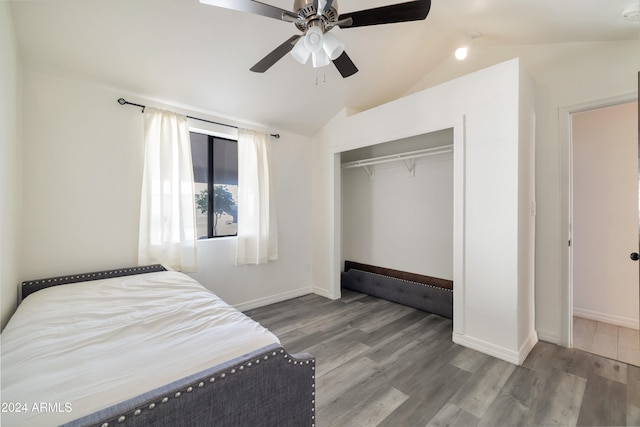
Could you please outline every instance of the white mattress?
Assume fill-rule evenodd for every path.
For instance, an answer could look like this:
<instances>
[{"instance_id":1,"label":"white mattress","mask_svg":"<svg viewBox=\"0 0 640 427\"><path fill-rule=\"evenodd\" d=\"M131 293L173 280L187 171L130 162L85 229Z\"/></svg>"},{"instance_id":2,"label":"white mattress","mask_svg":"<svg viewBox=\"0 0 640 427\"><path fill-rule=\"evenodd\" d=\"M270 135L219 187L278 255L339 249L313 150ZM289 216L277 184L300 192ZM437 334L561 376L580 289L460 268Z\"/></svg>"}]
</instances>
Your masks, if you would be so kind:
<instances>
[{"instance_id":1,"label":"white mattress","mask_svg":"<svg viewBox=\"0 0 640 427\"><path fill-rule=\"evenodd\" d=\"M273 343L279 343L276 336L226 303L188 276L177 272L159 272L53 287L29 295L18 308L1 335L1 426L51 426L75 419Z\"/></svg>"}]
</instances>

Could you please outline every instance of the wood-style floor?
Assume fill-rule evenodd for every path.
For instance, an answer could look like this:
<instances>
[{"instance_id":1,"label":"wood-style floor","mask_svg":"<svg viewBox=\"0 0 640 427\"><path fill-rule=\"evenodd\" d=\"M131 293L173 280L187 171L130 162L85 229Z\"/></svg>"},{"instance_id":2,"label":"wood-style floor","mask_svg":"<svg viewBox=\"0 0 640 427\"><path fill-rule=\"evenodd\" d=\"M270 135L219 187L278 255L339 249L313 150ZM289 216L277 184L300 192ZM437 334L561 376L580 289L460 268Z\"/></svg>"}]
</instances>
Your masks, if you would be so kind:
<instances>
[{"instance_id":1,"label":"wood-style floor","mask_svg":"<svg viewBox=\"0 0 640 427\"><path fill-rule=\"evenodd\" d=\"M316 295L310 295L245 312L276 334L290 352L310 352L317 357L316 389L316 426L555 426L603 426L640 425L640 368L575 349L569 349L542 342L537 344L522 366L516 366L453 343L451 320L379 299L345 290L341 300L332 301Z\"/></svg>"}]
</instances>

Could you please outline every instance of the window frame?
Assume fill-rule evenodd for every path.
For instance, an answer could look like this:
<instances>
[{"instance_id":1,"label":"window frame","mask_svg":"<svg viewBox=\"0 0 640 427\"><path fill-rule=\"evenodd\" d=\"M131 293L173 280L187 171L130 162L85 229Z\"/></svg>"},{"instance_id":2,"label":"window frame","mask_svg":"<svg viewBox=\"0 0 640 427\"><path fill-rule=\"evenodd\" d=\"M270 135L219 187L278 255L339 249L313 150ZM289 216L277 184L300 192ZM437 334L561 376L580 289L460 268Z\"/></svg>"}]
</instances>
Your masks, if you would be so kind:
<instances>
[{"instance_id":1,"label":"window frame","mask_svg":"<svg viewBox=\"0 0 640 427\"><path fill-rule=\"evenodd\" d=\"M234 133L218 132L204 129L197 127L189 126L189 133L196 133L207 136L207 192L209 202L207 206L207 236L199 237L198 240L203 240L227 238L236 238L238 233L226 235L213 235L214 225L214 205L213 201L215 196L214 182L214 165L215 161L214 157L213 146L215 139L224 140L235 142L237 147L238 140L237 129Z\"/></svg>"}]
</instances>

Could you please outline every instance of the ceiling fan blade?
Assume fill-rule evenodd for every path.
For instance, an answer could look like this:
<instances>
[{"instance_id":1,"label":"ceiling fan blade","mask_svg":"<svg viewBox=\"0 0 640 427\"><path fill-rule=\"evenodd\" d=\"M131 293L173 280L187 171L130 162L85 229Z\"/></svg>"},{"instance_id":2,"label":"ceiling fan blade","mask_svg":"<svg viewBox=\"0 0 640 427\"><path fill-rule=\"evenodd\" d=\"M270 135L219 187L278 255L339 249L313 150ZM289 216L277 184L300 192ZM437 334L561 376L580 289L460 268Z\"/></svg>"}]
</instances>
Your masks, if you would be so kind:
<instances>
[{"instance_id":1,"label":"ceiling fan blade","mask_svg":"<svg viewBox=\"0 0 640 427\"><path fill-rule=\"evenodd\" d=\"M296 42L303 35L294 35L271 52L268 54L261 60L252 67L251 66L250 71L261 73L265 72L279 60L292 50Z\"/></svg>"},{"instance_id":2,"label":"ceiling fan blade","mask_svg":"<svg viewBox=\"0 0 640 427\"><path fill-rule=\"evenodd\" d=\"M421 20L425 19L429 12L431 5L431 0L415 0L407 2L347 13L339 15L338 21L351 18L353 21L351 25L341 24L339 28L347 28L374 25L402 22Z\"/></svg>"},{"instance_id":3,"label":"ceiling fan blade","mask_svg":"<svg viewBox=\"0 0 640 427\"><path fill-rule=\"evenodd\" d=\"M324 11L328 11L330 10L332 6L333 0L327 0L326 5L325 3Z\"/></svg>"},{"instance_id":4,"label":"ceiling fan blade","mask_svg":"<svg viewBox=\"0 0 640 427\"><path fill-rule=\"evenodd\" d=\"M348 53L344 52L340 56L332 61L344 79L358 72L358 69L347 54Z\"/></svg>"},{"instance_id":5,"label":"ceiling fan blade","mask_svg":"<svg viewBox=\"0 0 640 427\"><path fill-rule=\"evenodd\" d=\"M279 20L294 20L298 18L297 14L283 9L256 1L250 0L200 0L201 3L213 6L225 8L260 15Z\"/></svg>"},{"instance_id":6,"label":"ceiling fan blade","mask_svg":"<svg viewBox=\"0 0 640 427\"><path fill-rule=\"evenodd\" d=\"M353 25L353 19L349 17L349 18L344 19L335 21L336 22L327 22L325 25L328 30L336 26L342 27L343 28L347 28Z\"/></svg>"}]
</instances>

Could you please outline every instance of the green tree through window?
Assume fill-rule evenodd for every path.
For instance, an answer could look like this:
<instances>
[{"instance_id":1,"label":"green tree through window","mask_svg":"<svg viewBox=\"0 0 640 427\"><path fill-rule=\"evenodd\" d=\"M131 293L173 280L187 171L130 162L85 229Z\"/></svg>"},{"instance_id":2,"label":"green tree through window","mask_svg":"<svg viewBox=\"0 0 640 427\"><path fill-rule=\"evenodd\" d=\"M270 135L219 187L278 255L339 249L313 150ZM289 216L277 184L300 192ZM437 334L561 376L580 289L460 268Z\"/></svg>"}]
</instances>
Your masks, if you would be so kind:
<instances>
[{"instance_id":1,"label":"green tree through window","mask_svg":"<svg viewBox=\"0 0 640 427\"><path fill-rule=\"evenodd\" d=\"M233 195L229 190L226 185L214 185L214 213L213 236L217 236L218 220L225 214L229 215L235 218L237 215L237 207ZM203 189L200 193L196 194L196 205L201 214L206 214L209 212L208 199L208 191Z\"/></svg>"}]
</instances>

